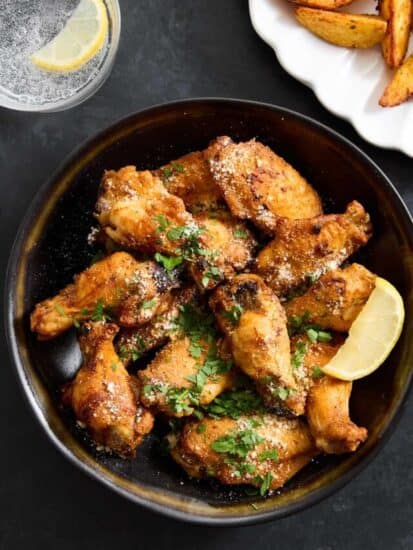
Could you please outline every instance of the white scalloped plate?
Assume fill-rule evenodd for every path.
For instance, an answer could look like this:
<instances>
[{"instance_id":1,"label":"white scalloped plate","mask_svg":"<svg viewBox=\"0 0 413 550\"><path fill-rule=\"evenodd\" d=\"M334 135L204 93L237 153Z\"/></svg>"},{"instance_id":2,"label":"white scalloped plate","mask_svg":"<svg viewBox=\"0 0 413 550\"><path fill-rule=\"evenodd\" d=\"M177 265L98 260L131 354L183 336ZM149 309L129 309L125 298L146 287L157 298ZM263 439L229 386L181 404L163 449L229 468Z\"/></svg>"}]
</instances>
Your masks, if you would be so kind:
<instances>
[{"instance_id":1,"label":"white scalloped plate","mask_svg":"<svg viewBox=\"0 0 413 550\"><path fill-rule=\"evenodd\" d=\"M335 114L350 121L361 136L372 144L385 148L399 149L413 158L413 100L392 108L383 108L378 105L378 101L392 75L392 71L387 68L381 55L380 46L366 50L353 50L337 47L324 42L299 25L294 16L294 5L285 0L249 0L250 15L254 29L263 40L273 48L280 63L288 73L311 88L321 103L329 110ZM356 0L353 4L341 10L362 13L375 13L376 2L372 0Z\"/></svg>"}]
</instances>

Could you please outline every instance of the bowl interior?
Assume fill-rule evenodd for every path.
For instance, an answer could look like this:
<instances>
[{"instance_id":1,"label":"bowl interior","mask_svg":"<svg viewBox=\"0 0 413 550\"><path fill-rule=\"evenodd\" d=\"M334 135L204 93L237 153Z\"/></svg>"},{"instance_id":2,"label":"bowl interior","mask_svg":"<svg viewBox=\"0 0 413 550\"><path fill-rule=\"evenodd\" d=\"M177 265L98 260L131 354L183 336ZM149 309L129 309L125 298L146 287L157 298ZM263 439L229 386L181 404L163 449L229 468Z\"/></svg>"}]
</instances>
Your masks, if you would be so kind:
<instances>
[{"instance_id":1,"label":"bowl interior","mask_svg":"<svg viewBox=\"0 0 413 550\"><path fill-rule=\"evenodd\" d=\"M9 272L9 337L24 388L38 417L51 437L66 454L90 473L127 496L156 510L189 520L222 523L253 521L286 514L321 498L355 474L376 451L384 435L390 432L392 423L410 381L413 347L406 334L412 322L412 227L408 213L388 181L364 155L330 131L300 116L281 109L247 102L207 100L179 103L154 108L126 119L98 136L71 157L47 186L40 191L24 223L14 249ZM92 215L102 170L134 164L139 168L154 168L189 151L204 148L211 139L224 133L236 140L259 139L283 156L311 182L323 198L326 211L342 211L350 200L358 199L371 214L375 236L357 259L373 271L390 280L401 292L406 304L406 325L400 341L384 366L373 375L354 384L351 406L353 419L370 430L369 440L355 454L320 458L303 470L276 495L257 502L257 509L250 507L255 498L246 496L242 489L228 489L212 483L191 481L170 459L159 452L162 426L139 448L136 460L126 461L98 454L74 425L73 419L61 410L58 398L60 384L73 376L81 360L74 333L70 332L51 342L39 343L29 331L29 314L36 302L52 295L71 281L74 274L84 269L95 252L87 243L87 236L95 222Z\"/></svg>"}]
</instances>

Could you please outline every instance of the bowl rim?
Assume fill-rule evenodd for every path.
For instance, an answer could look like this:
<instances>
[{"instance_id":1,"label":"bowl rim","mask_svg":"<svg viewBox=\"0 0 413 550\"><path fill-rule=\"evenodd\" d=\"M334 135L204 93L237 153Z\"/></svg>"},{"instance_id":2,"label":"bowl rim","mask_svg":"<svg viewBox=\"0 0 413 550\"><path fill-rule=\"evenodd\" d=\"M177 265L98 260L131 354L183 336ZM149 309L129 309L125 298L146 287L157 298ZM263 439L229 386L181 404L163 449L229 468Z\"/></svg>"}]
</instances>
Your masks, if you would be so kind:
<instances>
[{"instance_id":1,"label":"bowl rim","mask_svg":"<svg viewBox=\"0 0 413 550\"><path fill-rule=\"evenodd\" d=\"M14 305L16 277L25 237L41 209L49 190L53 188L60 175L64 174L73 162L95 142L99 142L106 136L141 116L149 115L153 112L189 105L206 103L215 105L258 107L297 118L317 130L325 133L334 140L342 143L363 162L369 165L381 180L387 194L393 196L395 206L405 223L411 226L411 239L413 243L413 219L402 197L390 180L377 164L356 145L336 131L324 124L308 116L289 108L264 102L232 98L210 97L198 97L181 99L157 104L133 112L117 120L86 139L66 156L50 176L39 188L26 211L19 226L9 257L6 273L4 312L6 340L9 352L20 387L33 414L48 437L64 456L86 474L125 498L150 510L168 517L189 523L207 526L219 526L223 527L251 525L282 518L309 508L338 491L359 474L377 455L391 437L405 409L406 401L412 386L413 366L411 366L406 385L401 391L399 401L390 415L386 428L374 447L354 465L326 486L315 489L312 493L297 501L271 510L254 512L247 516L235 515L228 517L210 516L193 512L186 512L163 503L146 500L103 476L74 454L70 449L58 436L49 424L35 397L35 393L26 377L23 363L19 354L19 348L14 325Z\"/></svg>"}]
</instances>

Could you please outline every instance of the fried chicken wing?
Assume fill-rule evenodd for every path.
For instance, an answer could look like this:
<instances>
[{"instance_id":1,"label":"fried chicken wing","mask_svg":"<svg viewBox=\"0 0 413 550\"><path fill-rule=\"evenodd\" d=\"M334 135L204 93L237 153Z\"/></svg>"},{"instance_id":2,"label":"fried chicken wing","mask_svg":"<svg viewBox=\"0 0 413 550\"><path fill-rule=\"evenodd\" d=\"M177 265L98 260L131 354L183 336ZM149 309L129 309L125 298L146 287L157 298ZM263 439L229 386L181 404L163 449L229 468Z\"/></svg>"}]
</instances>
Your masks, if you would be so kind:
<instances>
[{"instance_id":1,"label":"fried chicken wing","mask_svg":"<svg viewBox=\"0 0 413 550\"><path fill-rule=\"evenodd\" d=\"M224 203L223 197L221 191L212 176L207 159L205 157L204 152L196 151L183 156L154 172L156 176L162 180L169 193L180 197L183 201L187 210L193 213L208 210L210 211L220 209Z\"/></svg>"},{"instance_id":2,"label":"fried chicken wing","mask_svg":"<svg viewBox=\"0 0 413 550\"><path fill-rule=\"evenodd\" d=\"M213 216L207 213L196 214L194 218L199 227L204 229L199 238L200 245L208 254L200 255L196 260L188 265L190 273L199 288L209 290L215 287L220 282L229 278L245 268L253 259L252 254L257 244L251 233L242 222L238 221L225 211L215 212Z\"/></svg>"},{"instance_id":3,"label":"fried chicken wing","mask_svg":"<svg viewBox=\"0 0 413 550\"><path fill-rule=\"evenodd\" d=\"M230 355L223 345L218 344L221 349L217 349L217 343L213 340L201 339L194 344L187 336L179 339L173 340L160 350L152 362L144 370L137 372L142 384L141 400L144 405L172 416L182 417L192 414L195 405L207 405L219 394L232 386L233 374L232 376Z\"/></svg>"},{"instance_id":4,"label":"fried chicken wing","mask_svg":"<svg viewBox=\"0 0 413 550\"><path fill-rule=\"evenodd\" d=\"M322 451L328 454L337 454L355 451L359 445L366 440L368 434L366 429L358 426L351 421L349 410L349 402L352 389L352 382L344 381L322 374L321 368L330 361L344 341L343 337L337 336L329 343L313 343L307 338L302 336L292 338L292 346L293 354L299 345L305 346L305 354L303 360L303 368L307 373L310 384L306 407L306 415L311 433L314 438L317 447Z\"/></svg>"},{"instance_id":5,"label":"fried chicken wing","mask_svg":"<svg viewBox=\"0 0 413 550\"><path fill-rule=\"evenodd\" d=\"M367 301L375 285L375 275L361 265L354 263L342 269L338 268L323 275L310 287L304 295L295 298L285 304L287 317L301 317L305 315L308 322L316 324L322 328L342 332L348 332L353 322Z\"/></svg>"},{"instance_id":6,"label":"fried chicken wing","mask_svg":"<svg viewBox=\"0 0 413 550\"><path fill-rule=\"evenodd\" d=\"M187 422L180 433L171 435L169 439L172 457L190 476L195 478L214 477L224 484L249 484L261 488L262 495L268 490L272 491L284 485L291 477L312 460L318 453L306 424L301 419L288 419L267 413L262 416L243 416L236 420L225 418L216 419L206 418L201 421L194 420Z\"/></svg>"},{"instance_id":7,"label":"fried chicken wing","mask_svg":"<svg viewBox=\"0 0 413 550\"><path fill-rule=\"evenodd\" d=\"M151 431L153 424L153 417L151 413L140 405L138 399L138 384L136 379L129 375L116 353L113 346L113 339L118 329L115 324L100 323L88 323L85 327L86 333L80 337L80 344L84 359L83 363L74 380L63 390L63 403L72 408L80 426L85 427L95 442L123 457L133 457L137 446L142 442L144 436Z\"/></svg>"},{"instance_id":8,"label":"fried chicken wing","mask_svg":"<svg viewBox=\"0 0 413 550\"><path fill-rule=\"evenodd\" d=\"M226 201L233 215L242 219L248 219L255 223L260 229L271 235L275 233L277 222L280 217L284 217L293 219L314 217L322 214L322 207L320 199L315 191L308 183L293 167L267 147L255 140L236 144L228 137L221 137L216 140L206 152L212 174Z\"/></svg>"},{"instance_id":9,"label":"fried chicken wing","mask_svg":"<svg viewBox=\"0 0 413 550\"><path fill-rule=\"evenodd\" d=\"M298 415L304 412L305 397L299 392L290 361L290 346L285 313L278 299L258 275L244 274L235 277L215 290L210 298L209 303L216 316L219 326L229 339L235 363L250 377L254 380L258 390L267 406L278 406Z\"/></svg>"},{"instance_id":10,"label":"fried chicken wing","mask_svg":"<svg viewBox=\"0 0 413 550\"><path fill-rule=\"evenodd\" d=\"M195 299L197 292L195 286L191 285L180 289L175 290L168 294L162 302L161 307L157 312L157 315L144 325L132 328L121 328L119 335L115 344L118 352L125 365L139 358L145 353L168 342L168 340L177 336L176 325L175 323L179 316L182 306L191 302Z\"/></svg>"},{"instance_id":11,"label":"fried chicken wing","mask_svg":"<svg viewBox=\"0 0 413 550\"><path fill-rule=\"evenodd\" d=\"M352 254L368 242L372 234L372 228L369 216L364 209L356 200L348 205L344 214L333 214L302 220L290 220L284 219L279 222L275 239L268 244L257 256L257 271L277 295L281 296L305 283L309 277L318 277L330 270L335 269Z\"/></svg>"},{"instance_id":12,"label":"fried chicken wing","mask_svg":"<svg viewBox=\"0 0 413 550\"><path fill-rule=\"evenodd\" d=\"M69 285L54 297L38 303L31 315L31 329L38 334L39 339L44 340L54 338L75 324L90 319L103 317L109 309L112 314L132 293L136 297L134 301L142 303L146 300L159 299L161 294L168 286L172 286L171 280L165 276L163 269L154 262L138 262L130 254L123 252L117 252L92 265L74 278L74 283Z\"/></svg>"},{"instance_id":13,"label":"fried chicken wing","mask_svg":"<svg viewBox=\"0 0 413 550\"><path fill-rule=\"evenodd\" d=\"M117 172L111 171L105 172L101 184L96 209L96 217L108 236L117 243L126 247L148 253L158 252L169 254L177 254L179 246L183 244L183 239L170 239L162 228L189 226L193 223L192 217L186 210L182 200L168 192L160 179L154 176L148 171L137 171L133 165L122 168Z\"/></svg>"}]
</instances>

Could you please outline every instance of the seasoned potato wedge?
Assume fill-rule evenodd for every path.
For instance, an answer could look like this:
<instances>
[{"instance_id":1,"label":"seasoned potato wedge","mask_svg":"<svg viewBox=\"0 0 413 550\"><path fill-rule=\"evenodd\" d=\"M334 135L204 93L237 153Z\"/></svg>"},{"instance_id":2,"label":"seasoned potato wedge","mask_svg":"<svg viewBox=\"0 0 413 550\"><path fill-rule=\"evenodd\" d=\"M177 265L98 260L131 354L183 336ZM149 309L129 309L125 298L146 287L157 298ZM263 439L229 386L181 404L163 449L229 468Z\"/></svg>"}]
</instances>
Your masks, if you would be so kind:
<instances>
[{"instance_id":1,"label":"seasoned potato wedge","mask_svg":"<svg viewBox=\"0 0 413 550\"><path fill-rule=\"evenodd\" d=\"M339 8L351 4L354 0L289 0L290 2L313 8L325 9L327 10Z\"/></svg>"},{"instance_id":2,"label":"seasoned potato wedge","mask_svg":"<svg viewBox=\"0 0 413 550\"><path fill-rule=\"evenodd\" d=\"M397 69L391 81L387 87L379 101L379 104L384 107L390 107L398 105L407 100L413 93L413 54Z\"/></svg>"},{"instance_id":3,"label":"seasoned potato wedge","mask_svg":"<svg viewBox=\"0 0 413 550\"><path fill-rule=\"evenodd\" d=\"M412 10L412 5L411 0L381 0L379 4L380 15L388 22L385 36L382 45L382 49L384 58L389 67L396 68L400 66L404 59L407 49L409 40Z\"/></svg>"},{"instance_id":4,"label":"seasoned potato wedge","mask_svg":"<svg viewBox=\"0 0 413 550\"><path fill-rule=\"evenodd\" d=\"M362 15L328 11L319 9L315 9L304 7L299 7L295 10L297 19L302 25L321 38L333 44L344 47L351 48L369 48L381 42L384 38L386 31L387 23L383 17L372 15Z\"/></svg>"}]
</instances>

